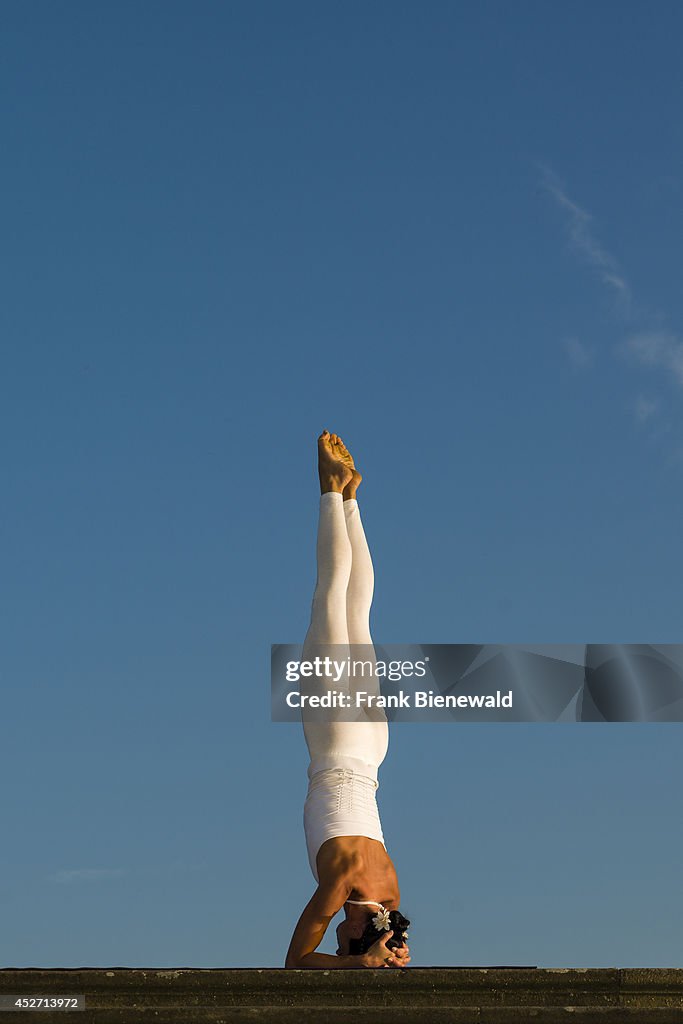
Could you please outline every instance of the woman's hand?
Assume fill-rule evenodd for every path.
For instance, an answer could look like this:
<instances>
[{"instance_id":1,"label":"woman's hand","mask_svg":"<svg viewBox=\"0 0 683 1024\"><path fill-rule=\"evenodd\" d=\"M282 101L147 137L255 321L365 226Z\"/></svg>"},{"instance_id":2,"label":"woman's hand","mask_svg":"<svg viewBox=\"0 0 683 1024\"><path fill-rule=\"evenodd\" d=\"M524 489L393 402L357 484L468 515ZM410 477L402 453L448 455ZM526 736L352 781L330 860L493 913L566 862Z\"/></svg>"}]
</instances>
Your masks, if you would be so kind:
<instances>
[{"instance_id":1,"label":"woman's hand","mask_svg":"<svg viewBox=\"0 0 683 1024\"><path fill-rule=\"evenodd\" d=\"M410 960L408 945L404 945L395 949L388 949L386 943L394 933L390 930L373 944L363 956L366 967L376 968L391 967L405 967Z\"/></svg>"}]
</instances>

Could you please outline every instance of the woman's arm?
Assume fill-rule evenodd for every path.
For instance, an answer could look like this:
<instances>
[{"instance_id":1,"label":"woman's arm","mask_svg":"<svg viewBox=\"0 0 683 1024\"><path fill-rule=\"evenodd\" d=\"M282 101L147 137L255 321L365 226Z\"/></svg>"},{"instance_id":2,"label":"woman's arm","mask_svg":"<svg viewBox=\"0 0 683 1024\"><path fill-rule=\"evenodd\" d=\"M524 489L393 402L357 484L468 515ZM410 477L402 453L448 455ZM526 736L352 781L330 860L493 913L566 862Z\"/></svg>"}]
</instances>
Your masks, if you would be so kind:
<instances>
[{"instance_id":1,"label":"woman's arm","mask_svg":"<svg viewBox=\"0 0 683 1024\"><path fill-rule=\"evenodd\" d=\"M351 887L342 880L331 882L321 881L301 915L294 931L285 962L285 968L336 968L363 967L358 956L338 956L314 952L322 940L329 924L334 916L343 906L351 891Z\"/></svg>"},{"instance_id":2,"label":"woman's arm","mask_svg":"<svg viewBox=\"0 0 683 1024\"><path fill-rule=\"evenodd\" d=\"M385 967L405 967L410 960L408 947L404 944L402 948L390 950L386 948L386 941L394 935L392 930L374 943L365 954L340 956L314 952L323 938L330 922L338 910L342 908L352 889L341 880L334 883L320 883L316 891L304 910L296 926L285 961L285 968L312 969L355 969Z\"/></svg>"},{"instance_id":3,"label":"woman's arm","mask_svg":"<svg viewBox=\"0 0 683 1024\"><path fill-rule=\"evenodd\" d=\"M393 936L393 931L389 931L386 935L376 941L365 954L342 956L334 956L312 952L305 955L298 964L285 966L297 966L301 968L316 969L344 968L348 969L367 968L406 967L410 960L409 951L407 946L391 950L386 947L386 942Z\"/></svg>"}]
</instances>

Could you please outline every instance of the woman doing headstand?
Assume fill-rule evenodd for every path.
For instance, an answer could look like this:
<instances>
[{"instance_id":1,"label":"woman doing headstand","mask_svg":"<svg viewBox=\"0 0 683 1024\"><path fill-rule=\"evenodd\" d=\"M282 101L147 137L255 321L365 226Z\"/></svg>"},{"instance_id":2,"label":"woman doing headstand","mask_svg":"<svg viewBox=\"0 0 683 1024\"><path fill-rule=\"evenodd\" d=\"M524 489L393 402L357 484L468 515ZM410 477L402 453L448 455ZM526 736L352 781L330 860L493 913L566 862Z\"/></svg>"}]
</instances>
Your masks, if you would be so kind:
<instances>
[{"instance_id":1,"label":"woman doing headstand","mask_svg":"<svg viewBox=\"0 0 683 1024\"><path fill-rule=\"evenodd\" d=\"M405 967L410 959L406 938L409 922L398 910L400 894L395 868L386 850L376 802L377 774L388 748L388 726L383 710L363 706L357 713L327 714L325 720L302 711L304 732L310 756L308 792L304 810L304 824L309 860L317 888L297 923L286 958L285 967L312 968ZM368 621L374 586L373 568L355 494L362 478L341 438L324 430L318 440L318 465L321 491L317 540L317 580L312 605L310 625L304 642L303 660L333 652L335 658L361 644L363 652L373 651ZM315 952L333 916L343 908L346 916L337 929L337 956ZM346 675L334 685L351 693L358 685ZM376 679L362 679L364 691L379 693Z\"/></svg>"}]
</instances>

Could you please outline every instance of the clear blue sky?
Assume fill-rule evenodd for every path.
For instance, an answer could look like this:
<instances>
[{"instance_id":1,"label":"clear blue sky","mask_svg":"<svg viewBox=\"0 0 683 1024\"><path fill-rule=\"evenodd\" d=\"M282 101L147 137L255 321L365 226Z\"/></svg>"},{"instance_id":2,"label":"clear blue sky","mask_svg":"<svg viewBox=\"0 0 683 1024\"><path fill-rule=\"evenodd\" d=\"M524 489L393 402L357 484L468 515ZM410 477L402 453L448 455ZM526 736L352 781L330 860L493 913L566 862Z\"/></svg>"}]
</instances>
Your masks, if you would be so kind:
<instances>
[{"instance_id":1,"label":"clear blue sky","mask_svg":"<svg viewBox=\"0 0 683 1024\"><path fill-rule=\"evenodd\" d=\"M377 574L373 627L377 642L681 642L683 466L683 136L680 50L683 10L674 2L532 3L52 3L6 1L0 13L2 300L0 304L2 809L0 965L4 966L280 966L296 919L312 890L301 821L307 761L301 731L269 721L269 644L303 639L314 579L315 437L323 426L342 434L365 473L361 503ZM378 795L409 918L414 964L682 965L681 726L404 726L395 728Z\"/></svg>"}]
</instances>

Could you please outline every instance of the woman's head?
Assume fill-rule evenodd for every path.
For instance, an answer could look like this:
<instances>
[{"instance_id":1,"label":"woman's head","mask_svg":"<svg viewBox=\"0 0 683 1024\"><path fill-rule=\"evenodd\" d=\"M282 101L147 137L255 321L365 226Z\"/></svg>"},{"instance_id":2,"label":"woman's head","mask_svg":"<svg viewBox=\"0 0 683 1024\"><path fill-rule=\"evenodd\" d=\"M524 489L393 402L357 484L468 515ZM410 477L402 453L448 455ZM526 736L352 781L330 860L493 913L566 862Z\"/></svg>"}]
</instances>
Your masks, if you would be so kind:
<instances>
[{"instance_id":1,"label":"woman's head","mask_svg":"<svg viewBox=\"0 0 683 1024\"><path fill-rule=\"evenodd\" d=\"M393 949L405 945L407 941L407 930L411 922L397 910L386 911L386 916L375 914L369 914L365 923L349 927L350 922L346 921L341 923L337 929L338 947L337 954L342 955L360 955L364 953L390 930L394 932L386 944L388 949Z\"/></svg>"}]
</instances>

